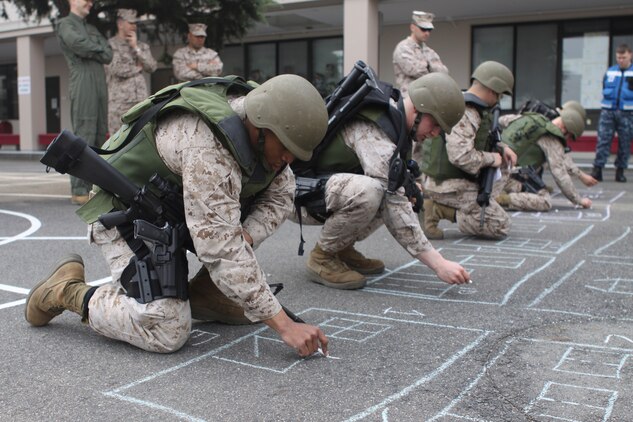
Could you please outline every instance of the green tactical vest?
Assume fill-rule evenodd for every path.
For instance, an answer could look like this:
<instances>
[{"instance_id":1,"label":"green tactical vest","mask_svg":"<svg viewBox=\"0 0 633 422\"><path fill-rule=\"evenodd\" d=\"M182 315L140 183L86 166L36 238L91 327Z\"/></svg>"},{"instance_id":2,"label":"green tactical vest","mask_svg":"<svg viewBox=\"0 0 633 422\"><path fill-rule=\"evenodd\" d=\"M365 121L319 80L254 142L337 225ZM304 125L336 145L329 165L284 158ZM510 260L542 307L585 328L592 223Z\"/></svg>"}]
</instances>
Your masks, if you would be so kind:
<instances>
[{"instance_id":1,"label":"green tactical vest","mask_svg":"<svg viewBox=\"0 0 633 422\"><path fill-rule=\"evenodd\" d=\"M316 163L316 174L341 173L363 173L360 162L355 152L349 147L346 144L342 134L342 129L335 134L334 138L326 148L320 153ZM376 124L382 129L387 132L385 125L391 125L382 107L365 107L354 116L363 120L372 122Z\"/></svg>"},{"instance_id":2,"label":"green tactical vest","mask_svg":"<svg viewBox=\"0 0 633 422\"><path fill-rule=\"evenodd\" d=\"M506 144L516 153L518 158L517 162L521 167L530 165L536 168L542 166L546 158L541 148L537 145L537 141L543 136L548 134L553 136L562 143L563 147L566 147L566 140L561 130L546 117L538 113L533 113L529 112L524 114L519 118L510 123L506 129L502 132L502 141Z\"/></svg>"},{"instance_id":3,"label":"green tactical vest","mask_svg":"<svg viewBox=\"0 0 633 422\"><path fill-rule=\"evenodd\" d=\"M445 180L454 178L463 179L474 180L476 176L470 174L460 169L449 161L444 134L424 141L422 152L423 157L420 166L421 171L440 182ZM467 105L471 105L475 107L481 118L481 122L475 137L474 144L475 149L479 151L490 151L489 138L489 133L492 123L492 114L489 108L484 108L476 104L466 101Z\"/></svg>"},{"instance_id":4,"label":"green tactical vest","mask_svg":"<svg viewBox=\"0 0 633 422\"><path fill-rule=\"evenodd\" d=\"M246 128L237 114L232 110L227 101L227 91L234 93L246 93L250 88L243 86L244 82L235 77L228 77L229 84L202 85L194 87L183 87L186 83L177 84L167 87L131 108L122 118L124 125L106 142L103 149L114 150L123 143L136 120L155 103L167 98L176 91L180 91L179 95L164 106L154 118L150 120L124 148L114 154L103 157L114 167L126 176L139 187L146 185L153 174L157 173L164 178L182 188L182 178L170 171L159 156L154 137L158 117L173 110L184 110L195 114L203 120L238 162L242 171L242 187L240 198L244 217L244 208L255 196L269 185L276 174L265 162L263 156L252 149ZM88 224L94 223L101 214L117 209L126 209L112 194L95 187L96 195L76 212Z\"/></svg>"}]
</instances>

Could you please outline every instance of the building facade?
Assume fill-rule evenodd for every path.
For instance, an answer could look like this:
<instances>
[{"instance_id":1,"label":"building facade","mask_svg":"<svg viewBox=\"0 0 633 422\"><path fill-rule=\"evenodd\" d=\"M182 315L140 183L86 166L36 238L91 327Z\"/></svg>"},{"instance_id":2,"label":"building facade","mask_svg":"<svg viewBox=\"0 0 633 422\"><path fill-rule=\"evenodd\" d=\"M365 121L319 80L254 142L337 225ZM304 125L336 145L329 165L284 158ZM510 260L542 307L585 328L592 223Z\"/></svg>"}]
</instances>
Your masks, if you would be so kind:
<instances>
[{"instance_id":1,"label":"building facade","mask_svg":"<svg viewBox=\"0 0 633 422\"><path fill-rule=\"evenodd\" d=\"M552 106L572 99L580 101L588 110L589 136L597 126L603 72L614 62L614 49L621 43L633 44L633 5L623 0L535 0L521 4L491 0L460 0L448 1L430 0L423 3L425 11L435 13L435 26L429 44L441 57L460 86L467 88L472 69L484 60L497 60L511 68L517 77L514 96L503 99L502 107L507 110L515 109L528 98L539 98ZM375 68L382 80L393 82L392 52L396 44L408 35L411 11L420 8L419 2L388 0L280 0L266 12L266 22L258 24L239 42L228 43L221 51L225 74L237 74L260 82L280 73L296 73L308 78L325 97L358 59ZM70 126L70 107L68 95L68 71L49 21L25 23L15 15L0 24L0 123L0 147L30 151L42 150L54 133ZM146 79L152 92L174 81L170 65L159 63L159 70ZM163 57L164 45L153 45L154 57ZM171 53L182 44L175 42L165 49Z\"/></svg>"}]
</instances>

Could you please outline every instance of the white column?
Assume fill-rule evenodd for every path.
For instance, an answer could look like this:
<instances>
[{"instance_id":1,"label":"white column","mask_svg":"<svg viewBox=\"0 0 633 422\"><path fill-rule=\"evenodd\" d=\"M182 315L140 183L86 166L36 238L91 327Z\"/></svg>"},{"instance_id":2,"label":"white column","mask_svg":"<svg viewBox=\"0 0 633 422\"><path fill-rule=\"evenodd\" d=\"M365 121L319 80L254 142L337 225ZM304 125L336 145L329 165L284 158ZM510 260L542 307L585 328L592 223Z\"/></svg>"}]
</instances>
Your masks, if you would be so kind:
<instances>
[{"instance_id":1,"label":"white column","mask_svg":"<svg viewBox=\"0 0 633 422\"><path fill-rule=\"evenodd\" d=\"M378 0L344 0L344 74L348 73L352 68L354 64L357 60L362 60L375 70L378 71L379 43L379 17Z\"/></svg>"},{"instance_id":2,"label":"white column","mask_svg":"<svg viewBox=\"0 0 633 422\"><path fill-rule=\"evenodd\" d=\"M18 87L19 119L20 149L24 151L39 150L38 135L46 132L45 93L45 70L44 39L36 36L22 36L17 38L17 65Z\"/></svg>"}]
</instances>

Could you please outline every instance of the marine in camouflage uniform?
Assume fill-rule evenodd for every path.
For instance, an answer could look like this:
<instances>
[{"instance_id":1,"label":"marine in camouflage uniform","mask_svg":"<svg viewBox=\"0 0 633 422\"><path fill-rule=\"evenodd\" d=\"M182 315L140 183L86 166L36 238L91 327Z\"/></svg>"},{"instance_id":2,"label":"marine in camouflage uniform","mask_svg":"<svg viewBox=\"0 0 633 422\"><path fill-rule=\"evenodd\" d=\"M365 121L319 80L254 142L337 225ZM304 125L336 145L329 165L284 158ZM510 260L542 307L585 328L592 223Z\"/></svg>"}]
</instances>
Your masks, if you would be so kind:
<instances>
[{"instance_id":1,"label":"marine in camouflage uniform","mask_svg":"<svg viewBox=\"0 0 633 422\"><path fill-rule=\"evenodd\" d=\"M582 198L577 191L570 176L575 175L584 180L592 177L583 173L575 164L565 149L564 138L568 133L574 138L579 137L584 129L584 122L582 116L574 111L562 110L561 115L552 120L552 131L543 134L536 139L525 135L524 142L535 143L542 152L544 161L533 166L537 172L541 171L546 162L555 181L563 194L574 204L586 208L591 207L592 201L588 198ZM512 210L535 211L545 212L551 209L551 195L546 187L535 193L523 191L523 183L509 176L505 182L502 193L496 198L497 202L505 208ZM529 115L507 115L500 118L500 125L506 128L513 125L521 125ZM522 163L523 157L518 153L518 164ZM543 116L535 115L536 118L547 119ZM560 134L556 134L556 128L560 129ZM506 132L502 137L506 140Z\"/></svg>"},{"instance_id":2,"label":"marine in camouflage uniform","mask_svg":"<svg viewBox=\"0 0 633 422\"><path fill-rule=\"evenodd\" d=\"M272 183L256 196L246 217L241 215L242 169L236 158L216 135L201 116L181 110L171 110L158 118L154 139L160 159L170 172L181 177L187 225L199 260L204 267L190 283L188 300L164 298L141 304L135 298L127 296L120 282L123 269L128 265L133 254L116 229L107 230L98 222L90 227L90 241L98 245L111 268L113 282L96 288L91 288L84 283L83 264L79 256L70 256L59 262L50 275L32 289L27 300L25 315L30 325L43 326L66 308L83 316L94 330L105 336L126 342L148 351L163 353L174 352L184 345L190 334L192 313L209 311L233 319L219 321L238 323L260 320L279 333L283 341L304 357L314 353L319 344L327 354L327 339L319 328L291 321L269 288L253 250L279 227L291 211L295 184L292 172L286 165L298 156L305 160L310 158L312 150L324 134L327 124L327 113L321 97L309 82L297 75L282 75L272 79L244 96L228 96L228 105L243 123L252 149L263 142L260 160L264 159L273 175ZM305 120L297 123L297 114L292 111L300 108ZM229 308L232 302L241 310L239 315ZM247 109L249 115L258 116L252 121L245 117Z\"/></svg>"},{"instance_id":3,"label":"marine in camouflage uniform","mask_svg":"<svg viewBox=\"0 0 633 422\"><path fill-rule=\"evenodd\" d=\"M440 220L447 220L457 222L460 232L486 238L499 239L508 235L510 228L510 218L494 198L501 192L502 185L495 182L489 205L484 210L483 226L481 222L482 209L476 201L479 188L478 177L481 171L488 167L500 168L502 173L507 172L507 167L516 163L516 154L506 146L499 152L486 150L485 142L492 118L489 108L495 105L503 93L511 94L514 81L511 71L502 64L490 61L480 64L472 75L473 83L464 97L473 98L467 101L465 114L449 134L445 134L445 142L440 136L425 142L425 155L421 165L422 170L426 175L424 185L425 200L424 227L425 234L432 239L444 238L443 231L437 227ZM441 174L432 174L431 168L439 168ZM447 165L433 166L439 159ZM437 151L436 157L431 151Z\"/></svg>"},{"instance_id":4,"label":"marine in camouflage uniform","mask_svg":"<svg viewBox=\"0 0 633 422\"><path fill-rule=\"evenodd\" d=\"M136 29L137 11L130 9L118 9L117 14L118 34L108 40L113 52L113 58L110 64L106 66L106 73L108 88L108 130L111 136L121 127L121 116L134 105L143 100L149 95L146 81L143 72L152 73L157 69L157 62L153 57L148 44L137 41Z\"/></svg>"},{"instance_id":5,"label":"marine in camouflage uniform","mask_svg":"<svg viewBox=\"0 0 633 422\"><path fill-rule=\"evenodd\" d=\"M410 25L411 35L398 43L393 53L393 63L394 67L395 83L399 88L403 95L407 93L409 84L420 77L432 72L439 72L448 73L448 69L442 62L438 54L426 44L434 27L432 23L434 15L429 13L414 11Z\"/></svg>"},{"instance_id":6,"label":"marine in camouflage uniform","mask_svg":"<svg viewBox=\"0 0 633 422\"><path fill-rule=\"evenodd\" d=\"M62 52L68 65L70 72L69 88L71 107L71 121L74 133L82 138L91 146L99 146L105 141L107 129L107 90L106 79L103 65L109 63L112 59L112 51L107 41L94 25L86 23L85 18L90 10L92 3L76 0L70 2L71 7L69 15L60 19L56 26L56 32ZM72 202L76 204L86 203L92 184L71 175L71 184Z\"/></svg>"},{"instance_id":7,"label":"marine in camouflage uniform","mask_svg":"<svg viewBox=\"0 0 633 422\"><path fill-rule=\"evenodd\" d=\"M363 174L337 173L328 178L325 188L325 203L328 216L320 233L317 244L310 255L307 265L312 281L334 288L343 289L355 289L363 287L366 281L365 275L379 273L384 270L384 263L379 260L366 258L353 247L356 242L363 240L384 224L391 234L408 253L433 269L441 280L451 284L467 283L470 277L461 265L445 259L433 247L424 235L410 201L404 194L404 188L400 188L395 195L387 193L388 177L391 159L397 146L376 122L356 117L339 131L342 140L357 158ZM412 99L406 97L404 105L407 117L407 128L402 129L408 133L416 123L414 131L417 142L438 133L441 127L448 132L461 115L464 107L461 93L457 85L447 74L434 74L421 78L412 84ZM309 215L306 209L302 207L302 221L311 224L321 224ZM314 172L329 174L331 169L316 167ZM414 124L418 115L423 119ZM328 154L327 150L320 154Z\"/></svg>"},{"instance_id":8,"label":"marine in camouflage uniform","mask_svg":"<svg viewBox=\"0 0 633 422\"><path fill-rule=\"evenodd\" d=\"M204 41L206 37L206 30L207 26L203 24L189 24L188 45L177 50L174 54L172 63L174 75L178 81L189 81L211 76L219 76L222 72L223 64L218 54L215 50L204 47Z\"/></svg>"}]
</instances>

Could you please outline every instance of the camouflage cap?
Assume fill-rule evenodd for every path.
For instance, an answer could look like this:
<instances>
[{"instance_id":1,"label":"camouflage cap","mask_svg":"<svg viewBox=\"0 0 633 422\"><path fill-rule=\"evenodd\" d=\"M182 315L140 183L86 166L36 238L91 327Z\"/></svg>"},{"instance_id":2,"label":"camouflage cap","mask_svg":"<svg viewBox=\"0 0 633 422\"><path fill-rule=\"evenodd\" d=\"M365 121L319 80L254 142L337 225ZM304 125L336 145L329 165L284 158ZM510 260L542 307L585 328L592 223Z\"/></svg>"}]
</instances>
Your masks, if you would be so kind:
<instances>
[{"instance_id":1,"label":"camouflage cap","mask_svg":"<svg viewBox=\"0 0 633 422\"><path fill-rule=\"evenodd\" d=\"M207 36L207 25L200 23L193 23L188 25L190 33L195 36Z\"/></svg>"},{"instance_id":2,"label":"camouflage cap","mask_svg":"<svg viewBox=\"0 0 633 422\"><path fill-rule=\"evenodd\" d=\"M138 20L137 15L137 11L133 9L117 9L117 18L126 21L130 23L136 23Z\"/></svg>"},{"instance_id":3,"label":"camouflage cap","mask_svg":"<svg viewBox=\"0 0 633 422\"><path fill-rule=\"evenodd\" d=\"M432 21L435 16L434 14L421 11L413 11L412 18L412 23L417 26L423 29L427 29L429 30L434 29L434 24L433 26Z\"/></svg>"}]
</instances>

